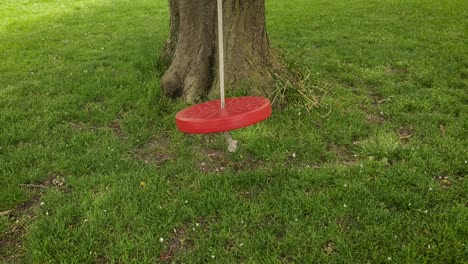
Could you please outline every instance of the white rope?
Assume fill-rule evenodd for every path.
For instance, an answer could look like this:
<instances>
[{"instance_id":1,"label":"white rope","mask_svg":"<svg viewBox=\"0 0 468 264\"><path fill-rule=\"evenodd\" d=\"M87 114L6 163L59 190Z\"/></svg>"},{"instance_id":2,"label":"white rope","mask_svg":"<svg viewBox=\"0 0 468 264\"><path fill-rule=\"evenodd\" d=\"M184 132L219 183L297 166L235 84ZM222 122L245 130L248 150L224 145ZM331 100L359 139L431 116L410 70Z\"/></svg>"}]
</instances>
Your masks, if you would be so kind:
<instances>
[{"instance_id":1,"label":"white rope","mask_svg":"<svg viewBox=\"0 0 468 264\"><path fill-rule=\"evenodd\" d=\"M224 54L223 21L223 0L217 0L218 14L218 35L219 57L219 73L220 93L221 109L225 109L225 85L224 58ZM236 152L238 144L238 141L233 139L229 131L224 132L226 139L228 143L228 152Z\"/></svg>"},{"instance_id":2,"label":"white rope","mask_svg":"<svg viewBox=\"0 0 468 264\"><path fill-rule=\"evenodd\" d=\"M224 76L224 49L223 28L223 0L218 0L217 2L218 12L217 10L218 16L218 35L219 57L219 75L220 89L221 109L225 109L225 92L224 81L225 83Z\"/></svg>"}]
</instances>

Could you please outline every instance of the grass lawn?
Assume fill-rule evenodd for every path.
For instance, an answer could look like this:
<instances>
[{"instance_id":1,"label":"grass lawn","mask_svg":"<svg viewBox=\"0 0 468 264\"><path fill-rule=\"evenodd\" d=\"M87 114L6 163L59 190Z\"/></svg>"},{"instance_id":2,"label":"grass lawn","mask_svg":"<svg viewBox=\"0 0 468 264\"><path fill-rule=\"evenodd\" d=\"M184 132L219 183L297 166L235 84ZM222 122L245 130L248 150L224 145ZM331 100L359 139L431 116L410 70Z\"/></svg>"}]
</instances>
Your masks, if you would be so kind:
<instances>
[{"instance_id":1,"label":"grass lawn","mask_svg":"<svg viewBox=\"0 0 468 264\"><path fill-rule=\"evenodd\" d=\"M288 106L263 123L232 133L240 142L238 153L227 153L222 135L184 135L175 129L174 114L188 105L168 100L161 94L159 79L164 70L157 59L168 33L168 1L80 0L1 0L0 9L0 262L39 263L231 263L466 263L468 256L468 189L465 177L468 173L468 54L466 1L460 0L375 0L337 1L267 0L267 20L272 45L283 54L284 60L305 77L301 88L320 102L314 106L305 104L290 87L278 86L278 91L292 97Z\"/></svg>"}]
</instances>

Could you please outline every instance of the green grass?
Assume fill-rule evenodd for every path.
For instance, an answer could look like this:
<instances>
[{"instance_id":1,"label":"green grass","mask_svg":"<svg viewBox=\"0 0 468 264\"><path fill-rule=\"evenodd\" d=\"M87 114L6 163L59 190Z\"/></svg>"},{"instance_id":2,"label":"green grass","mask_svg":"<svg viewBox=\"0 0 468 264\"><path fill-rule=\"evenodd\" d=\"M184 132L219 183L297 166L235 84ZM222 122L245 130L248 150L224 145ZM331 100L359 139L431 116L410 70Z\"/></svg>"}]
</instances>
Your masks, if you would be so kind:
<instances>
[{"instance_id":1,"label":"green grass","mask_svg":"<svg viewBox=\"0 0 468 264\"><path fill-rule=\"evenodd\" d=\"M333 1L267 0L268 29L273 46L283 54L286 62L305 76L304 87L321 99L321 104L308 112L301 103L293 103L261 124L233 132L241 144L238 153L228 154L221 135L195 136L178 133L174 125L174 114L185 107L184 103L170 101L161 94L159 82L163 69L156 59L168 33L168 7L165 1L84 0L75 1L3 0L0 6L0 211L15 209L9 216L0 216L0 257L5 262L36 263L148 263L161 262L161 256L169 255L174 262L192 263L463 263L467 258L468 217L466 176L468 171L467 134L468 126L466 8L464 1L377 0ZM64 177L64 186L51 181ZM30 188L28 184L44 185L48 188Z\"/></svg>"}]
</instances>

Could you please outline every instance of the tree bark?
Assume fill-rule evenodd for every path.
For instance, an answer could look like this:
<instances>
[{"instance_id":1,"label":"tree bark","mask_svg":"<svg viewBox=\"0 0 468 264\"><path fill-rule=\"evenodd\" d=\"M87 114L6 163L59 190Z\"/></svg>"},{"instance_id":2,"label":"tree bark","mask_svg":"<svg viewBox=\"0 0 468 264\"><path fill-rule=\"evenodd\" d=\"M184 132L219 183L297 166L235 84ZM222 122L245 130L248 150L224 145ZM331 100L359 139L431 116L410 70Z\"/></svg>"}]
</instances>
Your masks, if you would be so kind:
<instances>
[{"instance_id":1,"label":"tree bark","mask_svg":"<svg viewBox=\"0 0 468 264\"><path fill-rule=\"evenodd\" d=\"M217 17L215 0L169 0L170 10L170 34L161 56L162 61L169 67L162 78L162 86L165 92L173 98L182 97L188 101L194 101L198 98L208 95L211 99L219 96L218 86L219 82L218 77ZM265 0L224 0L224 22L226 90L245 88L251 94L268 96L273 92L275 83L273 73L282 71L283 67L274 56L268 40L265 23Z\"/></svg>"}]
</instances>

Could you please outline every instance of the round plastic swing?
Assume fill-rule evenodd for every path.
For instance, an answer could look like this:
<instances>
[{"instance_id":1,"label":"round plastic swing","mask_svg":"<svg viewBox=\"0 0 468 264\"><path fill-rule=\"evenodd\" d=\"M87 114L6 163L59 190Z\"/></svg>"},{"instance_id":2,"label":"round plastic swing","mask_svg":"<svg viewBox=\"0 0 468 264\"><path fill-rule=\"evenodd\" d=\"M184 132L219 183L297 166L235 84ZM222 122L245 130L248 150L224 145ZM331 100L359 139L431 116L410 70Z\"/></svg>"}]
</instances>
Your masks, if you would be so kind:
<instances>
[{"instance_id":1,"label":"round plastic swing","mask_svg":"<svg viewBox=\"0 0 468 264\"><path fill-rule=\"evenodd\" d=\"M221 110L221 100L207 102L190 107L179 112L176 116L176 123L179 130L186 133L198 134L222 132L228 131L252 125L264 120L270 116L272 112L270 102L267 98L259 97L239 97L235 98L227 98L225 108Z\"/></svg>"},{"instance_id":2,"label":"round plastic swing","mask_svg":"<svg viewBox=\"0 0 468 264\"><path fill-rule=\"evenodd\" d=\"M266 98L252 96L231 98L225 99L224 78L224 50L223 29L222 0L218 0L218 35L219 57L220 100L211 101L192 106L181 111L176 114L176 124L178 129L184 133L199 134L224 132L252 125L267 119L272 113L270 101Z\"/></svg>"}]
</instances>

